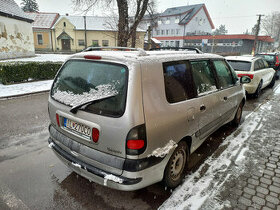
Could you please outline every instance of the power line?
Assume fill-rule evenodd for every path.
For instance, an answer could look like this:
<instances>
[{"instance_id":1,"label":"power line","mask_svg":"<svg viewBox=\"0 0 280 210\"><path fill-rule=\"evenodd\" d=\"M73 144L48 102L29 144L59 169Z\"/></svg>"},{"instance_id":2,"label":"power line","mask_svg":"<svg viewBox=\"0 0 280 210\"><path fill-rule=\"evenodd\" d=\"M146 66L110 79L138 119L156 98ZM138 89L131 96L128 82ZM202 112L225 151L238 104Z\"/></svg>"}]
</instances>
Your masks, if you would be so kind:
<instances>
[{"instance_id":1,"label":"power line","mask_svg":"<svg viewBox=\"0 0 280 210\"><path fill-rule=\"evenodd\" d=\"M231 18L242 18L255 17L255 15L251 15L249 16L232 16L226 17L222 17L210 18L213 19L218 19Z\"/></svg>"}]
</instances>

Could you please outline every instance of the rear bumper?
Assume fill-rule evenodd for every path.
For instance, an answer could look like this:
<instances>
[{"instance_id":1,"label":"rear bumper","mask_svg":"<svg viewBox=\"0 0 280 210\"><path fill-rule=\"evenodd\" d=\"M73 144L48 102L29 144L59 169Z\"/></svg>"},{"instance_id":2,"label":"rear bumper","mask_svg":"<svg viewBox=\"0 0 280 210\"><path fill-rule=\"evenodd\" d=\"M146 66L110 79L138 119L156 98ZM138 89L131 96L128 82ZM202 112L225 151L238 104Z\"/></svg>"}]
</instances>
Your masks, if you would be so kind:
<instances>
[{"instance_id":1,"label":"rear bumper","mask_svg":"<svg viewBox=\"0 0 280 210\"><path fill-rule=\"evenodd\" d=\"M98 177L100 177L103 181L104 182L99 184L109 183L105 179L105 177L110 175L111 176L117 177L119 182L122 182L118 185L132 185L141 182L142 178L129 179L129 178L124 177L112 174L92 166L78 159L66 152L62 149L50 138L48 140L49 144L57 156L67 165L80 175L87 174L97 178ZM113 188L120 189L120 187L114 187L110 186Z\"/></svg>"},{"instance_id":2,"label":"rear bumper","mask_svg":"<svg viewBox=\"0 0 280 210\"><path fill-rule=\"evenodd\" d=\"M52 126L50 126L50 138L48 139L49 145L60 160L78 174L96 183L115 189L127 191L137 190L162 180L164 169L169 157L161 158L152 157L143 159L131 159L115 160L113 164L112 160L116 156L107 157L108 154L102 153L96 150L89 151L86 153L86 148L81 144L72 140L58 131ZM93 161L99 161L99 167L102 161L105 165L101 168L91 164L87 159L80 158L82 153L77 154L77 149L75 153L75 148L78 148L85 153L82 154L90 157L90 153L99 154L98 157L102 156L102 158L98 160L92 155ZM117 174L112 171L101 169L109 166L108 170L112 167L122 171L122 173ZM100 160L106 160L106 162Z\"/></svg>"}]
</instances>

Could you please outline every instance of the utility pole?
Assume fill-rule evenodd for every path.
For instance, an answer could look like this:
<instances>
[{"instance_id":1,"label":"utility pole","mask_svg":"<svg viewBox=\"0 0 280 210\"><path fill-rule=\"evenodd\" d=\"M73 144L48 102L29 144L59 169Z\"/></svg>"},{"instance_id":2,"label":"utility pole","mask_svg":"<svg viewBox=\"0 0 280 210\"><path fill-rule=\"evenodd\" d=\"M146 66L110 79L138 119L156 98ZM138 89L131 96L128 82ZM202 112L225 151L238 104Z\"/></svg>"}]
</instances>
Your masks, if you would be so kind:
<instances>
[{"instance_id":1,"label":"utility pole","mask_svg":"<svg viewBox=\"0 0 280 210\"><path fill-rule=\"evenodd\" d=\"M253 52L252 50L253 57L255 55L256 51L256 47L258 39L258 35L260 30L261 17L265 15L258 14L257 16L259 16L257 24L257 29L256 30L254 42L253 47Z\"/></svg>"},{"instance_id":2,"label":"utility pole","mask_svg":"<svg viewBox=\"0 0 280 210\"><path fill-rule=\"evenodd\" d=\"M152 46L151 37L151 30L152 30L151 26L148 26L148 45L147 49L150 50Z\"/></svg>"},{"instance_id":3,"label":"utility pole","mask_svg":"<svg viewBox=\"0 0 280 210\"><path fill-rule=\"evenodd\" d=\"M87 32L86 26L87 28L86 23L86 16L84 16L84 21L85 35L85 50L87 47L87 35L86 30Z\"/></svg>"}]
</instances>

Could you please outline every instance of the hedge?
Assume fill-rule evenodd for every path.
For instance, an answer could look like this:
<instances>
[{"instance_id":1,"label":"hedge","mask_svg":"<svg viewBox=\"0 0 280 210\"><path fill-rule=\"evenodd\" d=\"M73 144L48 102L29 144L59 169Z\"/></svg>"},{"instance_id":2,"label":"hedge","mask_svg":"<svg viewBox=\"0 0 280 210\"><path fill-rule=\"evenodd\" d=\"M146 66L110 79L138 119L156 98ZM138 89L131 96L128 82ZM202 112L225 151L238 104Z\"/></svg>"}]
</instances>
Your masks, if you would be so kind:
<instances>
[{"instance_id":1,"label":"hedge","mask_svg":"<svg viewBox=\"0 0 280 210\"><path fill-rule=\"evenodd\" d=\"M0 83L1 81L4 85L6 84L10 84L23 82L30 81L53 79L58 71L62 64L61 62L16 62L14 63L0 63Z\"/></svg>"}]
</instances>

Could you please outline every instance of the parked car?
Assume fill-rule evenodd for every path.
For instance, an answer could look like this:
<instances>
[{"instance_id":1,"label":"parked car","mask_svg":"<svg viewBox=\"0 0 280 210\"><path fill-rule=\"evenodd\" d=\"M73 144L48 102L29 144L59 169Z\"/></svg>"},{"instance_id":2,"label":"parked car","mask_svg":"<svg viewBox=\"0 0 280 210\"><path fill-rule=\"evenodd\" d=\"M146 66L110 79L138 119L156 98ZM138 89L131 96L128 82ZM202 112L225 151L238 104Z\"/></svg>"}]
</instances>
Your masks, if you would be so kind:
<instances>
[{"instance_id":1,"label":"parked car","mask_svg":"<svg viewBox=\"0 0 280 210\"><path fill-rule=\"evenodd\" d=\"M280 56L280 52L275 52L271 53L259 53L254 56L258 57L262 57L265 61L266 60L269 65L269 67L273 68L277 73L277 79L279 79L280 69L280 62L279 60Z\"/></svg>"},{"instance_id":2,"label":"parked car","mask_svg":"<svg viewBox=\"0 0 280 210\"><path fill-rule=\"evenodd\" d=\"M251 82L247 84L243 84L245 89L248 94L252 94L255 98L259 96L262 89L268 86L268 87L272 88L274 86L276 77L274 69L269 67L268 63L263 59L260 57L237 56L236 56L228 56L226 58L229 64L232 66L236 73L238 77L246 76L250 76Z\"/></svg>"},{"instance_id":3,"label":"parked car","mask_svg":"<svg viewBox=\"0 0 280 210\"><path fill-rule=\"evenodd\" d=\"M249 77L243 77L239 80L235 73L221 56L182 51L178 52L166 51L162 52L128 51L117 51L86 51L75 55L64 63L54 80L50 93L48 107L51 123L49 127L50 137L48 141L50 146L58 157L75 172L88 179L102 185L121 190L134 190L142 188L162 180L167 187L173 188L179 185L183 178L189 155L195 151L209 135L225 124L231 122L237 126L240 122L246 95L242 83L250 82Z\"/></svg>"}]
</instances>

